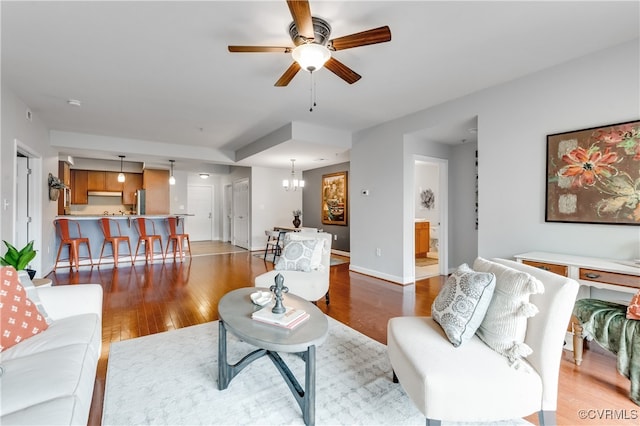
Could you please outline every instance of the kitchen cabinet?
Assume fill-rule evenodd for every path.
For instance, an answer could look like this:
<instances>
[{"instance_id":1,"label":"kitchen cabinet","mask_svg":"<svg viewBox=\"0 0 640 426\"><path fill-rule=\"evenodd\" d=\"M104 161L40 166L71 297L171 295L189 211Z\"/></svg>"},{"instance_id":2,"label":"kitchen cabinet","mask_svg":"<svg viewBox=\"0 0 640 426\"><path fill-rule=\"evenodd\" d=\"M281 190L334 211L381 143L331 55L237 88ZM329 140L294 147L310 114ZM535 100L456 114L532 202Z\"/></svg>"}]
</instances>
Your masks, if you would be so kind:
<instances>
[{"instance_id":1,"label":"kitchen cabinet","mask_svg":"<svg viewBox=\"0 0 640 426\"><path fill-rule=\"evenodd\" d=\"M430 222L415 222L415 258L423 257L427 257L429 251L430 241Z\"/></svg>"},{"instance_id":2,"label":"kitchen cabinet","mask_svg":"<svg viewBox=\"0 0 640 426\"><path fill-rule=\"evenodd\" d=\"M169 171L167 170L145 169L143 173L143 187L146 191L146 215L164 214L168 214L170 209L169 188Z\"/></svg>"},{"instance_id":3,"label":"kitchen cabinet","mask_svg":"<svg viewBox=\"0 0 640 426\"><path fill-rule=\"evenodd\" d=\"M71 170L70 174L71 182L71 204L88 204L88 170Z\"/></svg>"},{"instance_id":4,"label":"kitchen cabinet","mask_svg":"<svg viewBox=\"0 0 640 426\"><path fill-rule=\"evenodd\" d=\"M71 178L70 167L68 163L63 161L59 161L58 177L69 189L71 186ZM65 196L65 192L68 189L62 189L58 201L58 215L65 215L65 201L67 201Z\"/></svg>"},{"instance_id":5,"label":"kitchen cabinet","mask_svg":"<svg viewBox=\"0 0 640 426\"><path fill-rule=\"evenodd\" d=\"M88 171L88 191L98 191L121 192L123 191L123 184L117 180L118 172L100 171L95 171L91 170L93 171Z\"/></svg>"},{"instance_id":6,"label":"kitchen cabinet","mask_svg":"<svg viewBox=\"0 0 640 426\"><path fill-rule=\"evenodd\" d=\"M136 205L136 191L143 188L143 175L139 173L125 173L125 181L123 187L123 194L122 203L125 205Z\"/></svg>"}]
</instances>

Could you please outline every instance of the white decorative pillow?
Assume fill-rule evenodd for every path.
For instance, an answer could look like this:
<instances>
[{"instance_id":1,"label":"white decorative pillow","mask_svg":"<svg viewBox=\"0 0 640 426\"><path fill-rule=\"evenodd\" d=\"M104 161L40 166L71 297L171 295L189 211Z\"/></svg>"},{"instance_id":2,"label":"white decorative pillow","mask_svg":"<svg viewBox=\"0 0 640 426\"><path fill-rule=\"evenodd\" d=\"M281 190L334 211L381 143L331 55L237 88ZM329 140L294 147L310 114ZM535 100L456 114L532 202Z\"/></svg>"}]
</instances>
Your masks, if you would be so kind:
<instances>
[{"instance_id":1,"label":"white decorative pillow","mask_svg":"<svg viewBox=\"0 0 640 426\"><path fill-rule=\"evenodd\" d=\"M480 325L486 313L493 294L496 283L495 276L491 273L474 272L467 264L462 264L447 280L432 304L432 317L442 327L451 343L457 347L472 337Z\"/></svg>"},{"instance_id":2,"label":"white decorative pillow","mask_svg":"<svg viewBox=\"0 0 640 426\"><path fill-rule=\"evenodd\" d=\"M312 261L313 253L320 240L315 239L311 240L290 241L284 245L283 251L276 264L274 270L293 270L306 272L310 272L312 269Z\"/></svg>"},{"instance_id":3,"label":"white decorative pillow","mask_svg":"<svg viewBox=\"0 0 640 426\"><path fill-rule=\"evenodd\" d=\"M532 353L532 349L524 343L527 326L527 318L531 317L538 313L537 307L529 302L529 295L544 293L544 286L540 281L527 273L479 257L474 262L473 269L477 271L490 272L496 276L496 287L488 310L476 334L489 346L497 352L507 357L511 365L517 368L522 365L521 359Z\"/></svg>"},{"instance_id":4,"label":"white decorative pillow","mask_svg":"<svg viewBox=\"0 0 640 426\"><path fill-rule=\"evenodd\" d=\"M313 240L317 242L312 254L310 266L311 270L316 270L321 268L322 258L324 252L325 244L325 240L320 238L310 238L314 233L306 233L290 232L285 235L284 243L291 241L302 241Z\"/></svg>"},{"instance_id":5,"label":"white decorative pillow","mask_svg":"<svg viewBox=\"0 0 640 426\"><path fill-rule=\"evenodd\" d=\"M33 302L40 313L44 318L47 324L50 324L52 321L46 310L43 305L39 297L37 289L33 283L27 271L25 270L17 271L18 280L25 290L28 298Z\"/></svg>"}]
</instances>

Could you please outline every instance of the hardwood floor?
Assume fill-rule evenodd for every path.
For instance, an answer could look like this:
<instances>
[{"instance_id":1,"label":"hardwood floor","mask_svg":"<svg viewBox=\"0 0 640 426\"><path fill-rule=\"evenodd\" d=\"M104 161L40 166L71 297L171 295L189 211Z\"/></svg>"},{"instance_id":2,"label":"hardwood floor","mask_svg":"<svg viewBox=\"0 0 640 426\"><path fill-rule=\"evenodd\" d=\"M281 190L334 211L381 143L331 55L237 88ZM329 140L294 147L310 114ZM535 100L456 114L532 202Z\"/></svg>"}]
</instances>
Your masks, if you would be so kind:
<instances>
[{"instance_id":1,"label":"hardwood floor","mask_svg":"<svg viewBox=\"0 0 640 426\"><path fill-rule=\"evenodd\" d=\"M55 285L86 283L100 283L104 290L103 313L103 347L98 369L89 425L100 425L110 343L212 321L218 319L217 302L229 290L251 285L255 276L273 268L272 264L255 257L246 252L197 256L175 264L172 260L145 265L94 268L82 267L80 271L67 272L60 269L49 275ZM317 304L323 312L378 341L386 344L386 327L388 318L405 315L429 315L432 303L446 277L440 276L418 281L415 285L402 286L349 271L347 263L331 267L331 304L327 307L322 301ZM640 424L640 408L628 399L629 380L617 373L614 356L596 347L595 343L584 354L582 366L578 367L573 363L572 352L564 351L561 364L557 418L559 425ZM582 419L580 410L586 410L587 419ZM526 418L537 425L537 416Z\"/></svg>"}]
</instances>

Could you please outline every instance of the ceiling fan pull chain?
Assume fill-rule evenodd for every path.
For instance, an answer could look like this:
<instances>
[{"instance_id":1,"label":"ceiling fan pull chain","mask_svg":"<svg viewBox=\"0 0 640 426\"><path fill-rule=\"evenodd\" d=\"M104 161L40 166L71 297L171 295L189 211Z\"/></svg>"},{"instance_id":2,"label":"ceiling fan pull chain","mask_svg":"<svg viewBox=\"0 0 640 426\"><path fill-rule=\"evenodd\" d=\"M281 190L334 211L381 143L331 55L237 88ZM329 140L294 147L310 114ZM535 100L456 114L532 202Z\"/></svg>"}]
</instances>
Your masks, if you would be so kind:
<instances>
[{"instance_id":1,"label":"ceiling fan pull chain","mask_svg":"<svg viewBox=\"0 0 640 426\"><path fill-rule=\"evenodd\" d=\"M315 106L315 102L314 83L314 79L313 72L310 72L310 107L309 111L313 113L313 107Z\"/></svg>"}]
</instances>

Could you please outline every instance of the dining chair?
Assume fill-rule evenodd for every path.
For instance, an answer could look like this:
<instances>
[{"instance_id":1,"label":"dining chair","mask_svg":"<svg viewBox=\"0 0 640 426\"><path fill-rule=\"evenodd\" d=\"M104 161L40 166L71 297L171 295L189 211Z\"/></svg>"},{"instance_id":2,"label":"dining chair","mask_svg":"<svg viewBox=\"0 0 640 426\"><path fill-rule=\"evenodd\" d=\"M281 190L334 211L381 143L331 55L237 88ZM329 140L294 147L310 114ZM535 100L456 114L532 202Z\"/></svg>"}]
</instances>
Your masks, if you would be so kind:
<instances>
[{"instance_id":1,"label":"dining chair","mask_svg":"<svg viewBox=\"0 0 640 426\"><path fill-rule=\"evenodd\" d=\"M281 238L282 232L278 230L265 230L265 234L267 238L263 259L266 260L267 255L270 250L273 255L273 262L275 263L277 257L280 256L282 247Z\"/></svg>"}]
</instances>

